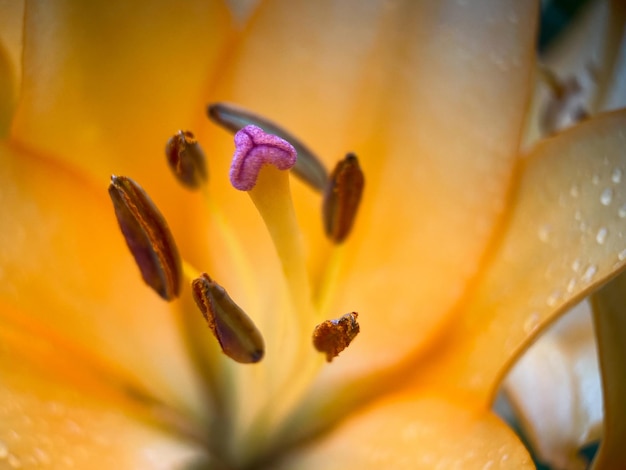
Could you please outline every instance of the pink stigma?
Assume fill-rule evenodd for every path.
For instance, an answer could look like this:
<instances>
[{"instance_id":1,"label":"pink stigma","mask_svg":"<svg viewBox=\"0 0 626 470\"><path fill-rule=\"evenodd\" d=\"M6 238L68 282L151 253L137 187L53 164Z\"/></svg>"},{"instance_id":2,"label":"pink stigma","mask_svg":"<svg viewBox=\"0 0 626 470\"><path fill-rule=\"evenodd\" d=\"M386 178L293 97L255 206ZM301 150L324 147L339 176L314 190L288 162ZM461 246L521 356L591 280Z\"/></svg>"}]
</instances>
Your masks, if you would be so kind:
<instances>
[{"instance_id":1,"label":"pink stigma","mask_svg":"<svg viewBox=\"0 0 626 470\"><path fill-rule=\"evenodd\" d=\"M235 150L230 170L230 182L237 190L248 191L255 186L259 172L264 165L271 164L281 170L290 170L296 162L297 153L294 147L287 141L275 135L265 133L262 128L252 125L248 125L237 132L234 136Z\"/></svg>"}]
</instances>

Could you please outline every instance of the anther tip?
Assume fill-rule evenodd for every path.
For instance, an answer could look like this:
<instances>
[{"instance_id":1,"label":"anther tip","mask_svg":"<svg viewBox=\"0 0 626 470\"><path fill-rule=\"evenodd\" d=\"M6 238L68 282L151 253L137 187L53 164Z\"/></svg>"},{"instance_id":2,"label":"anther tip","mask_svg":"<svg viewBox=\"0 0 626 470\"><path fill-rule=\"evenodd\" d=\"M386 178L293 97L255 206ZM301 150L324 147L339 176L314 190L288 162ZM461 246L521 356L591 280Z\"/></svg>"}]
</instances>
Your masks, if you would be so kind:
<instances>
[{"instance_id":1,"label":"anther tip","mask_svg":"<svg viewBox=\"0 0 626 470\"><path fill-rule=\"evenodd\" d=\"M257 363L261 361L263 359L264 355L264 351L262 350L258 350L250 354L250 363Z\"/></svg>"}]
</instances>

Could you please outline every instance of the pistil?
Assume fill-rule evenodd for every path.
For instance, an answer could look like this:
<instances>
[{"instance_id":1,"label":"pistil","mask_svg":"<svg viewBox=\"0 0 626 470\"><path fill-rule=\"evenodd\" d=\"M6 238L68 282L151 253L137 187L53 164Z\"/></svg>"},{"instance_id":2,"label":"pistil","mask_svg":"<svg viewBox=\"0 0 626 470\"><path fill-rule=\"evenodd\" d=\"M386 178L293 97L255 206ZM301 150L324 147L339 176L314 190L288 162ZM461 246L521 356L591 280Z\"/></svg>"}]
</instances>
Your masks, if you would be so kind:
<instances>
[{"instance_id":1,"label":"pistil","mask_svg":"<svg viewBox=\"0 0 626 470\"><path fill-rule=\"evenodd\" d=\"M231 168L231 181L236 188L247 191L265 223L279 257L292 299L294 311L298 312L304 329L309 322L314 322L314 314L311 301L310 289L301 234L296 218L291 195L288 175L284 170L290 169L296 162L296 151L289 143L278 137L265 133L260 127L248 126L236 133L235 140L236 149Z\"/></svg>"}]
</instances>

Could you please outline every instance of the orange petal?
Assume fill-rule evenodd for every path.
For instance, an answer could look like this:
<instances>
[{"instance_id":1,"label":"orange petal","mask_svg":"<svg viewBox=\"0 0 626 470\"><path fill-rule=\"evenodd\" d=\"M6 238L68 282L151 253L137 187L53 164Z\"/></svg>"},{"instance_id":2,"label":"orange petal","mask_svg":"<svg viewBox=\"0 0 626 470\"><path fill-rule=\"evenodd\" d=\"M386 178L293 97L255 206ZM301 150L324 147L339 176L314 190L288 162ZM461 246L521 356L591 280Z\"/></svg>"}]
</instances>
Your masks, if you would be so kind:
<instances>
[{"instance_id":1,"label":"orange petal","mask_svg":"<svg viewBox=\"0 0 626 470\"><path fill-rule=\"evenodd\" d=\"M144 188L172 193L176 185L165 162L164 149L167 139L179 129L193 129L203 116L204 105L202 96L217 62L230 29L226 8L219 0L186 2L168 1L154 3L63 0L59 2L30 2L26 9L23 90L13 129L14 138L28 147L71 163L86 170L100 181L106 181L112 172L142 178Z\"/></svg>"},{"instance_id":2,"label":"orange petal","mask_svg":"<svg viewBox=\"0 0 626 470\"><path fill-rule=\"evenodd\" d=\"M15 96L14 92L15 88L15 75L11 65L8 51L4 48L2 43L0 43L0 138L7 135L14 109L15 101Z\"/></svg>"},{"instance_id":3,"label":"orange petal","mask_svg":"<svg viewBox=\"0 0 626 470\"><path fill-rule=\"evenodd\" d=\"M601 447L593 468L597 470L626 467L626 451L624 444L626 437L626 424L624 420L626 413L626 407L624 403L624 397L626 393L626 304L625 300L626 284L626 275L622 273L614 280L605 286L591 298L594 311L594 322L597 338L602 375L605 414L604 431Z\"/></svg>"},{"instance_id":4,"label":"orange petal","mask_svg":"<svg viewBox=\"0 0 626 470\"><path fill-rule=\"evenodd\" d=\"M253 19L243 43L225 70L214 97L222 100L233 101L275 119L321 154L329 167L349 150L357 153L366 177L364 200L353 234L346 242L345 270L334 283L338 292L323 318L331 318L349 311L358 311L363 319L361 335L330 370L337 377L362 373L393 363L430 338L476 272L483 248L503 207L503 200L515 155L529 87L530 61L533 55L536 9L531 4L511 1L472 4L471 9L453 1L435 2L394 1L374 2L365 7L359 2L303 1L273 2L264 5ZM328 263L328 254L318 247L321 243L320 197L294 184L299 218L309 236L313 262L319 269ZM231 213L244 214L243 203L224 188L222 201ZM214 155L228 155L232 143L213 132ZM228 162L216 162L216 175L226 174ZM248 216L238 229L242 234L249 226Z\"/></svg>"},{"instance_id":5,"label":"orange petal","mask_svg":"<svg viewBox=\"0 0 626 470\"><path fill-rule=\"evenodd\" d=\"M164 432L140 418L127 403L106 395L95 395L107 388L101 382L98 392L82 381L73 385L60 379L60 374L70 371L75 378L78 373L75 358L64 356L57 346L39 337L24 336L23 332L9 327L0 320L0 404L0 467L5 468L38 468L42 466L56 468L128 469L166 467L209 460L202 450L178 436Z\"/></svg>"},{"instance_id":6,"label":"orange petal","mask_svg":"<svg viewBox=\"0 0 626 470\"><path fill-rule=\"evenodd\" d=\"M403 469L461 468L466 469L502 469L506 468L525 469L534 468L531 460L523 446L513 432L497 417L490 412L476 413L457 405L430 396L416 396L391 399L378 403L347 421L328 435L316 440L314 444L298 451L278 468L297 468L302 470L323 468L328 470L349 468L370 469L390 468Z\"/></svg>"},{"instance_id":7,"label":"orange petal","mask_svg":"<svg viewBox=\"0 0 626 470\"><path fill-rule=\"evenodd\" d=\"M198 409L202 407L194 393L195 379L179 335L177 319L166 303L144 284L118 229L104 181L101 188L95 188L58 164L3 145L0 149L0 199L3 209L0 216L0 299L26 312L22 320L38 324L92 355L98 360L114 370L133 387L173 405ZM0 309L0 320L9 314Z\"/></svg>"},{"instance_id":8,"label":"orange petal","mask_svg":"<svg viewBox=\"0 0 626 470\"><path fill-rule=\"evenodd\" d=\"M0 95L4 98L0 99L0 135L5 136L16 101L20 86L21 80L22 65L21 61L22 55L23 21L25 4L25 0L0 0L0 9L2 13L0 19L0 61ZM7 109L11 113L6 113Z\"/></svg>"},{"instance_id":9,"label":"orange petal","mask_svg":"<svg viewBox=\"0 0 626 470\"><path fill-rule=\"evenodd\" d=\"M626 133L626 110L600 116L538 145L524 163L519 184L511 200L509 217L503 229L502 237L494 247L484 274L478 281L475 291L460 314L445 344L438 347L428 359L428 371L420 370L420 383L435 381L456 394L475 394L478 400L489 400L502 376L521 352L547 324L624 267L626 260Z\"/></svg>"}]
</instances>

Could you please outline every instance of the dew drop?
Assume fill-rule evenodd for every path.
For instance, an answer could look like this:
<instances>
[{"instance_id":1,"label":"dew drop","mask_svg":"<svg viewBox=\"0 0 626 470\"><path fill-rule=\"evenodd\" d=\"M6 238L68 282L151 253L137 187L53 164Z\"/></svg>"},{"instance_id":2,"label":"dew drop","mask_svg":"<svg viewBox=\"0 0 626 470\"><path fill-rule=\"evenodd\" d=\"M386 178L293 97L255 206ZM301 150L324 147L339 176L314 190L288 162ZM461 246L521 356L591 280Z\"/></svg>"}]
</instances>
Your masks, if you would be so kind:
<instances>
[{"instance_id":1,"label":"dew drop","mask_svg":"<svg viewBox=\"0 0 626 470\"><path fill-rule=\"evenodd\" d=\"M503 454L500 460L501 460L501 463L503 463L509 460L509 454Z\"/></svg>"},{"instance_id":2,"label":"dew drop","mask_svg":"<svg viewBox=\"0 0 626 470\"><path fill-rule=\"evenodd\" d=\"M525 321L523 325L524 332L528 334L532 332L538 327L539 323L540 317L539 313L535 312L532 312Z\"/></svg>"},{"instance_id":3,"label":"dew drop","mask_svg":"<svg viewBox=\"0 0 626 470\"><path fill-rule=\"evenodd\" d=\"M614 168L612 173L611 176L611 180L614 182L612 183L618 184L621 182L622 174L622 169L618 167Z\"/></svg>"},{"instance_id":4,"label":"dew drop","mask_svg":"<svg viewBox=\"0 0 626 470\"><path fill-rule=\"evenodd\" d=\"M571 294L574 290L576 285L576 279L571 277L567 284L566 288L567 292Z\"/></svg>"},{"instance_id":5,"label":"dew drop","mask_svg":"<svg viewBox=\"0 0 626 470\"><path fill-rule=\"evenodd\" d=\"M582 266L581 260L579 259L575 259L572 263L571 267L574 272L579 272Z\"/></svg>"},{"instance_id":6,"label":"dew drop","mask_svg":"<svg viewBox=\"0 0 626 470\"><path fill-rule=\"evenodd\" d=\"M547 297L546 302L547 306L549 307L553 307L557 304L561 294L559 291L554 291Z\"/></svg>"},{"instance_id":7,"label":"dew drop","mask_svg":"<svg viewBox=\"0 0 626 470\"><path fill-rule=\"evenodd\" d=\"M545 243L549 241L550 236L551 228L549 225L545 224L545 225L540 226L538 230L538 236L541 242Z\"/></svg>"},{"instance_id":8,"label":"dew drop","mask_svg":"<svg viewBox=\"0 0 626 470\"><path fill-rule=\"evenodd\" d=\"M581 279L583 282L587 283L591 281L595 275L597 271L597 267L594 265L590 265L585 271Z\"/></svg>"},{"instance_id":9,"label":"dew drop","mask_svg":"<svg viewBox=\"0 0 626 470\"><path fill-rule=\"evenodd\" d=\"M611 188L607 188L601 193L600 200L603 206L608 206L611 204L613 197L613 189Z\"/></svg>"},{"instance_id":10,"label":"dew drop","mask_svg":"<svg viewBox=\"0 0 626 470\"><path fill-rule=\"evenodd\" d=\"M570 187L570 193L571 197L576 198L579 196L579 189L578 185L575 184Z\"/></svg>"},{"instance_id":11,"label":"dew drop","mask_svg":"<svg viewBox=\"0 0 626 470\"><path fill-rule=\"evenodd\" d=\"M0 441L0 459L6 459L9 454L7 445L2 441Z\"/></svg>"},{"instance_id":12,"label":"dew drop","mask_svg":"<svg viewBox=\"0 0 626 470\"><path fill-rule=\"evenodd\" d=\"M9 454L7 460L8 464L13 468L17 469L22 467L22 464L18 457L12 454Z\"/></svg>"},{"instance_id":13,"label":"dew drop","mask_svg":"<svg viewBox=\"0 0 626 470\"><path fill-rule=\"evenodd\" d=\"M618 210L618 214L620 218L625 218L626 216L626 204L623 204Z\"/></svg>"},{"instance_id":14,"label":"dew drop","mask_svg":"<svg viewBox=\"0 0 626 470\"><path fill-rule=\"evenodd\" d=\"M41 464L46 465L50 463L51 461L50 457L47 452L40 448L34 448L34 453L37 459Z\"/></svg>"},{"instance_id":15,"label":"dew drop","mask_svg":"<svg viewBox=\"0 0 626 470\"><path fill-rule=\"evenodd\" d=\"M596 235L596 242L599 244L603 244L606 240L608 234L608 230L604 227L601 227L598 231Z\"/></svg>"},{"instance_id":16,"label":"dew drop","mask_svg":"<svg viewBox=\"0 0 626 470\"><path fill-rule=\"evenodd\" d=\"M626 258L626 249L625 249L620 252L619 252L617 256L619 261L624 261Z\"/></svg>"}]
</instances>

